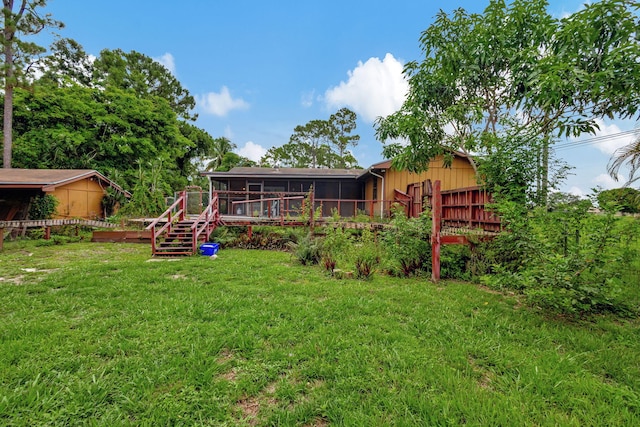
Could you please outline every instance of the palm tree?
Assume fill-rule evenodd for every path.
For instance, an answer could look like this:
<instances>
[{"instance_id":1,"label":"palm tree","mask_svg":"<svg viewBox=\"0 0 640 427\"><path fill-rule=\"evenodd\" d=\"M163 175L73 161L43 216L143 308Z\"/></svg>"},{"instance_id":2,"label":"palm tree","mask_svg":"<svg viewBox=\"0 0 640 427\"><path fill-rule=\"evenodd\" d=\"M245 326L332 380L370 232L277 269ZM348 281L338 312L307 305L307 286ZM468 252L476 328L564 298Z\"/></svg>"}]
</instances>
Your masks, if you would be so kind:
<instances>
[{"instance_id":1,"label":"palm tree","mask_svg":"<svg viewBox=\"0 0 640 427\"><path fill-rule=\"evenodd\" d=\"M209 161L206 166L206 170L211 171L215 171L222 163L225 154L237 148L236 144L232 143L228 138L224 137L214 138L213 157Z\"/></svg>"},{"instance_id":2,"label":"palm tree","mask_svg":"<svg viewBox=\"0 0 640 427\"><path fill-rule=\"evenodd\" d=\"M640 137L633 142L617 150L610 161L607 168L610 175L616 180L618 179L618 174L622 166L626 164L630 167L629 176L629 181L625 184L626 186L640 179L640 176L635 176L640 168Z\"/></svg>"}]
</instances>

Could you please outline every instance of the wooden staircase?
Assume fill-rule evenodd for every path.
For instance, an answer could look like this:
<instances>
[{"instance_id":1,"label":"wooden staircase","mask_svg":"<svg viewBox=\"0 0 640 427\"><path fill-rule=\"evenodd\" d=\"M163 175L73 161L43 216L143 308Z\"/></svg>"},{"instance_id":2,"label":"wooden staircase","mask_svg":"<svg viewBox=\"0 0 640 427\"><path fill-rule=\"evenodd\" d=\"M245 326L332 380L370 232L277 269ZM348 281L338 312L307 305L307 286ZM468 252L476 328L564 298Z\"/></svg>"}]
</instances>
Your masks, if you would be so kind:
<instances>
[{"instance_id":1,"label":"wooden staircase","mask_svg":"<svg viewBox=\"0 0 640 427\"><path fill-rule=\"evenodd\" d=\"M212 231L220 224L220 217L218 209L218 199L217 194L213 194L210 203L197 218L190 218L186 216L186 192L182 192L180 197L161 215L146 228L152 231L151 241L152 247L152 256L171 257L190 256L198 253L199 243L205 243Z\"/></svg>"},{"instance_id":2,"label":"wooden staircase","mask_svg":"<svg viewBox=\"0 0 640 427\"><path fill-rule=\"evenodd\" d=\"M193 242L193 234L192 229L193 221L189 220L183 220L176 223L163 235L156 241L154 256L181 256L192 255L194 254L192 242Z\"/></svg>"}]
</instances>

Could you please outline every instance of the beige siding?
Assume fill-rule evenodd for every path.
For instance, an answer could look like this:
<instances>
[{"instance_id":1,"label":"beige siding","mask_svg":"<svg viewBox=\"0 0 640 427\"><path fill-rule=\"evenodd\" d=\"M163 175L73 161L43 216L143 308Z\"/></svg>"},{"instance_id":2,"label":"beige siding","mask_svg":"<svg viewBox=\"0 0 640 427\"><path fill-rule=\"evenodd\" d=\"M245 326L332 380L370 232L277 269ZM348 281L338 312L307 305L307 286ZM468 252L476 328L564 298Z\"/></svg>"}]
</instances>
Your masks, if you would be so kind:
<instances>
[{"instance_id":1,"label":"beige siding","mask_svg":"<svg viewBox=\"0 0 640 427\"><path fill-rule=\"evenodd\" d=\"M52 193L59 201L55 218L77 218L94 219L103 217L101 203L104 193L104 191L99 182L94 179L88 178L83 180L78 181L62 186L56 188Z\"/></svg>"},{"instance_id":2,"label":"beige siding","mask_svg":"<svg viewBox=\"0 0 640 427\"><path fill-rule=\"evenodd\" d=\"M472 166L466 158L456 157L453 161L451 168L444 168L441 159L437 159L431 162L428 170L424 172L417 174L406 171L397 171L391 168L384 172L384 196L381 198L382 184L379 178L373 177L367 181L365 188L365 199L373 199L373 179L377 179L378 193L378 199L383 199L391 202L394 198L394 190L406 192L410 184L420 184L428 179L433 183L437 180L441 180L441 189L446 190L476 186L477 185L476 176Z\"/></svg>"}]
</instances>

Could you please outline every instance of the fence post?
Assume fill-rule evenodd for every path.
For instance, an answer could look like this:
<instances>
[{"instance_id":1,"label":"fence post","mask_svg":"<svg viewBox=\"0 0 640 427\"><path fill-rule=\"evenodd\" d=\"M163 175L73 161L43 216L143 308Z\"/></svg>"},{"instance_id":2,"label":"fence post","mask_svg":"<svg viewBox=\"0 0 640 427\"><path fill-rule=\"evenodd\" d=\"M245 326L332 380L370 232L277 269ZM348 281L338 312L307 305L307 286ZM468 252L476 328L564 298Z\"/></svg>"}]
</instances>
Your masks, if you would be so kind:
<instances>
[{"instance_id":1,"label":"fence post","mask_svg":"<svg viewBox=\"0 0 640 427\"><path fill-rule=\"evenodd\" d=\"M431 237L432 251L432 281L437 282L440 278L440 249L441 241L440 239L442 215L442 205L441 184L440 180L436 180L433 186L432 213L432 233Z\"/></svg>"},{"instance_id":2,"label":"fence post","mask_svg":"<svg viewBox=\"0 0 640 427\"><path fill-rule=\"evenodd\" d=\"M280 201L279 205L280 219L280 223L282 227L284 225L285 211L286 210L288 210L288 206L285 206L285 204L284 193L280 193Z\"/></svg>"},{"instance_id":3,"label":"fence post","mask_svg":"<svg viewBox=\"0 0 640 427\"><path fill-rule=\"evenodd\" d=\"M181 199L180 208L181 212L179 218L180 221L184 220L187 206L187 199L186 201L187 196L187 192L188 191L184 190L181 193Z\"/></svg>"}]
</instances>

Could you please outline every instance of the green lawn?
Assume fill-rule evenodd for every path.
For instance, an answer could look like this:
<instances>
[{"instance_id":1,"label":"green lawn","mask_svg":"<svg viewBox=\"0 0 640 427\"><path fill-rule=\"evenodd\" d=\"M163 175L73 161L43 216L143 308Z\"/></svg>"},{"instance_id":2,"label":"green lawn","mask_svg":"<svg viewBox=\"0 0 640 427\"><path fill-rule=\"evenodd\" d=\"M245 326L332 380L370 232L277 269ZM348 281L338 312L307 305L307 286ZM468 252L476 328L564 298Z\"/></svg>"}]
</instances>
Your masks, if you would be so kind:
<instances>
[{"instance_id":1,"label":"green lawn","mask_svg":"<svg viewBox=\"0 0 640 427\"><path fill-rule=\"evenodd\" d=\"M0 425L176 425L251 426L284 425L317 426L514 425L625 426L640 425L640 321L603 317L577 322L549 318L520 304L517 296L495 293L472 284L448 282L435 285L424 279L398 279L375 274L371 281L337 280L326 276L321 269L295 265L287 253L233 250L221 250L217 259L199 256L176 260L150 261L148 245L75 243L59 246L37 246L32 242L6 242L0 262Z\"/></svg>"}]
</instances>

